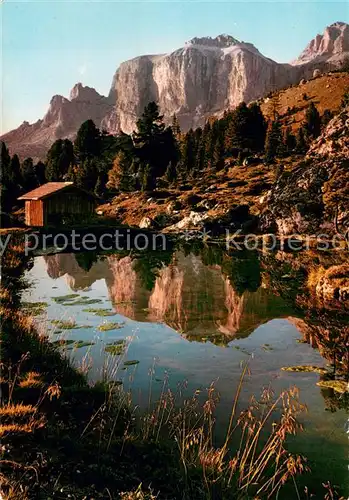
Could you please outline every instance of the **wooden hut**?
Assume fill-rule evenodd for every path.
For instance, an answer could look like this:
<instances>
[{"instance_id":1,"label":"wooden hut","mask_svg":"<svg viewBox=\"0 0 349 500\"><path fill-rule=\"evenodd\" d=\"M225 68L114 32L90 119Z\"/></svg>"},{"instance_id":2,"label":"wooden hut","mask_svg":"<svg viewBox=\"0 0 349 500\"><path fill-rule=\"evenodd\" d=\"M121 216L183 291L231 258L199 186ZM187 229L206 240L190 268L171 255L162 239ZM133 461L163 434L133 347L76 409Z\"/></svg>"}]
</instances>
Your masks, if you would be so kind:
<instances>
[{"instance_id":1,"label":"wooden hut","mask_svg":"<svg viewBox=\"0 0 349 500\"><path fill-rule=\"evenodd\" d=\"M44 226L48 225L61 224L67 221L77 221L86 219L88 215L94 212L95 204L95 200L92 195L74 186L73 182L49 182L29 192L18 198L18 200L25 200L25 224L29 226Z\"/></svg>"}]
</instances>

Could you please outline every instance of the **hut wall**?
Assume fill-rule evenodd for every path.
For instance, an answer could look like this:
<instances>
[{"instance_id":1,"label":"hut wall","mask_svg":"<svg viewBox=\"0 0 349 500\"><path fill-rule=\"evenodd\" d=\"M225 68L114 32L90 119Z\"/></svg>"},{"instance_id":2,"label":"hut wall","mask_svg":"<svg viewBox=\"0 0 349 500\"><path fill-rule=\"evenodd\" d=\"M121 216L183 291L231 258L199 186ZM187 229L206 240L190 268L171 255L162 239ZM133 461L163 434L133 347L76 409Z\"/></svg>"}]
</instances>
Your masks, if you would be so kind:
<instances>
[{"instance_id":1,"label":"hut wall","mask_svg":"<svg viewBox=\"0 0 349 500\"><path fill-rule=\"evenodd\" d=\"M43 200L30 200L25 202L25 221L26 225L31 226L43 226L44 222L43 207Z\"/></svg>"},{"instance_id":2,"label":"hut wall","mask_svg":"<svg viewBox=\"0 0 349 500\"><path fill-rule=\"evenodd\" d=\"M73 216L75 215L82 218L87 216L93 212L94 208L94 201L87 195L77 190L75 191L70 191L60 192L45 199L44 202L45 212L45 224L55 221L61 216Z\"/></svg>"}]
</instances>

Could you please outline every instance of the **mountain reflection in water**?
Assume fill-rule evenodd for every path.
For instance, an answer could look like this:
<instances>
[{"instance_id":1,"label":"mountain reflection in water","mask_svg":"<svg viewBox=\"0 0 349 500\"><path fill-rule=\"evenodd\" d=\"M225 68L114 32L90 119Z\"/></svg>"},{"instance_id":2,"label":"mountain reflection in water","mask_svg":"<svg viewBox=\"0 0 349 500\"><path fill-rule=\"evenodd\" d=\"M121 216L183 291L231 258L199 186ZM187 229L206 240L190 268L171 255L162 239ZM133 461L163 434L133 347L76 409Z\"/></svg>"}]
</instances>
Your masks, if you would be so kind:
<instances>
[{"instance_id":1,"label":"mountain reflection in water","mask_svg":"<svg viewBox=\"0 0 349 500\"><path fill-rule=\"evenodd\" d=\"M241 372L241 361L250 359L251 374L244 383L238 409L246 409L252 395L258 398L264 388L271 385L276 394L293 385L299 388L301 401L307 403L308 411L301 419L306 431L289 444L294 451L308 457L314 474L314 482L320 484L324 469L331 469L331 477L345 488L349 488L347 473L347 438L344 427L349 406L349 392L336 392L329 384L347 384L349 371L349 270L347 253L331 252L275 253L241 252L229 253L223 248L201 245L194 247L181 244L169 252L119 253L99 255L93 253L65 254L37 257L28 275L32 282L29 299L48 302L47 315L42 322L44 329L54 319L72 319L82 326L76 330L65 330L59 333L53 328L47 330L52 341L62 338L90 343L90 347L69 350L65 352L77 366L88 366L90 380L100 380L108 367L118 367L114 375L132 395L134 402L141 408L147 408L149 392L149 371L155 369L151 392L153 399L159 397L163 381L168 376L172 389L185 382L188 394L199 388L204 392L213 380L220 395L220 403L217 408L217 438L225 427ZM139 360L133 368L125 369L124 360L106 353L106 345L127 339L126 360ZM77 291L83 301L74 308L53 299ZM282 371L282 367L316 365L322 373ZM113 308L116 314L111 319L93 315L93 308ZM102 323L110 320L123 324L120 329L103 332L99 329ZM91 311L84 304L85 298L96 302Z\"/></svg>"},{"instance_id":2,"label":"mountain reflection in water","mask_svg":"<svg viewBox=\"0 0 349 500\"><path fill-rule=\"evenodd\" d=\"M249 271L254 268L252 275L246 278L245 289L241 290L242 277L236 288L232 283L232 278L227 274L233 266L227 261L221 264L206 264L201 256L190 253L186 254L182 251L177 251L172 256L170 262L156 262L157 266L151 270L147 265L152 266L151 259L143 264L143 258L133 258L129 256L110 255L98 258L88 268L81 263L81 255L71 254L59 254L45 257L48 275L54 279L64 276L71 290L78 291L90 287L97 279L104 279L107 285L110 298L117 312L133 320L165 323L187 338L199 341L201 339L227 343L235 337L248 335L259 325L275 317L288 317L292 311L280 297L275 296L262 285L260 268L258 261L253 263L251 255L245 255L246 266L250 266ZM237 265L244 261L239 257ZM153 280L149 275L153 271Z\"/></svg>"}]
</instances>

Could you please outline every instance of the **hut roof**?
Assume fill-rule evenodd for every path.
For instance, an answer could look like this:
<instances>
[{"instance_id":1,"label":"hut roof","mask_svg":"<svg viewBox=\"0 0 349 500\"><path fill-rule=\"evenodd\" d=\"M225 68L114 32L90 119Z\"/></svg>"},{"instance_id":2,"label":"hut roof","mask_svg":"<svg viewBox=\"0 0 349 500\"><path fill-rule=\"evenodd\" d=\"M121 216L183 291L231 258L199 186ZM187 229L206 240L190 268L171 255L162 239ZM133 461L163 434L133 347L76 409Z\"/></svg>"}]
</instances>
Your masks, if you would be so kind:
<instances>
[{"instance_id":1,"label":"hut roof","mask_svg":"<svg viewBox=\"0 0 349 500\"><path fill-rule=\"evenodd\" d=\"M18 200L39 200L49 196L52 194L65 189L72 186L74 182L49 182L19 197Z\"/></svg>"}]
</instances>

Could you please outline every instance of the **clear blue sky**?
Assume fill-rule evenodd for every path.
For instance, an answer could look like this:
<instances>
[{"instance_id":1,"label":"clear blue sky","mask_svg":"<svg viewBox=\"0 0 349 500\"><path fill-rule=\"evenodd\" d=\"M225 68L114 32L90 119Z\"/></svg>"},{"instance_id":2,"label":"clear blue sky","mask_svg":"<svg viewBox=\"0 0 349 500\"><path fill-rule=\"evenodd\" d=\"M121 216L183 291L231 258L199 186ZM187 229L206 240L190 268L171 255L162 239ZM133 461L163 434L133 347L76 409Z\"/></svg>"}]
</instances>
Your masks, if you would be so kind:
<instances>
[{"instance_id":1,"label":"clear blue sky","mask_svg":"<svg viewBox=\"0 0 349 500\"><path fill-rule=\"evenodd\" d=\"M189 1L101 1L22 1L4 0L1 6L2 24L2 132L8 131L26 120L32 122L44 116L51 97L57 93L68 97L70 90L77 81L93 87L105 95L109 92L112 77L120 62L141 54L168 52L182 46L185 41L195 36L216 36L222 33L228 33L241 40L251 42L265 55L281 62L287 62L296 57L313 37L335 21L349 22L349 2L322 2L310 1L280 2Z\"/></svg>"}]
</instances>

